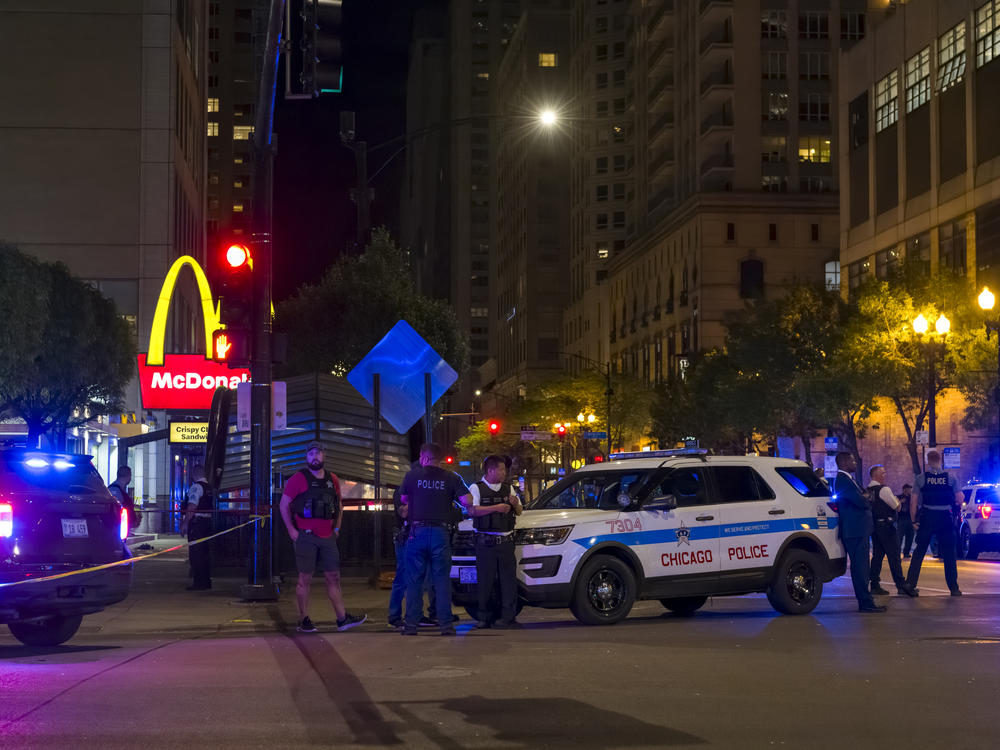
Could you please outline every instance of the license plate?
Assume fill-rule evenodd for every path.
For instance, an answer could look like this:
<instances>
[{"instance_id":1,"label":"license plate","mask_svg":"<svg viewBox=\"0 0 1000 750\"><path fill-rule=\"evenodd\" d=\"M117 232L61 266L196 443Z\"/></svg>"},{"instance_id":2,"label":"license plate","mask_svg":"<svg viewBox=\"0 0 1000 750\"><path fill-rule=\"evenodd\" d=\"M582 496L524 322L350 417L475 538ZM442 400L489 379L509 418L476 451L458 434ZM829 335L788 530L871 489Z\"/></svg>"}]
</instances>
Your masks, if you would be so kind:
<instances>
[{"instance_id":1,"label":"license plate","mask_svg":"<svg viewBox=\"0 0 1000 750\"><path fill-rule=\"evenodd\" d=\"M87 523L86 519L61 519L62 529L64 538L86 538L89 536Z\"/></svg>"},{"instance_id":2,"label":"license plate","mask_svg":"<svg viewBox=\"0 0 1000 750\"><path fill-rule=\"evenodd\" d=\"M477 569L474 567L463 567L459 569L459 580L461 584L473 584L477 583Z\"/></svg>"}]
</instances>

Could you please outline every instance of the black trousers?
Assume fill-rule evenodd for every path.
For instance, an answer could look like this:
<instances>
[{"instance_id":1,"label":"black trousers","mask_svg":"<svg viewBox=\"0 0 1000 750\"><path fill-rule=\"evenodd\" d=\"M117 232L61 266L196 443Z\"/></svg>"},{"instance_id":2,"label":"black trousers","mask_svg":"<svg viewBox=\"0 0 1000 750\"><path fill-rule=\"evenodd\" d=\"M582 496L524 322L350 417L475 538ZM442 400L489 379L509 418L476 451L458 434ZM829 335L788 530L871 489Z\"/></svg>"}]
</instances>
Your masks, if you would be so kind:
<instances>
[{"instance_id":1,"label":"black trousers","mask_svg":"<svg viewBox=\"0 0 1000 750\"><path fill-rule=\"evenodd\" d=\"M932 536L936 534L938 541L938 549L943 561L946 584L953 591L958 589L957 577L956 540L954 524L951 512L947 510L932 510L922 509L920 514L915 546L907 574L907 582L911 585L915 586L919 577L921 566Z\"/></svg>"},{"instance_id":2,"label":"black trousers","mask_svg":"<svg viewBox=\"0 0 1000 750\"><path fill-rule=\"evenodd\" d=\"M875 521L872 537L872 545L873 551L870 566L870 580L873 588L879 585L883 559L887 557L889 569L896 587L903 587L905 583L901 562L901 556L898 536L895 524L891 522Z\"/></svg>"},{"instance_id":3,"label":"black trousers","mask_svg":"<svg viewBox=\"0 0 1000 750\"><path fill-rule=\"evenodd\" d=\"M913 545L915 533L913 523L908 514L900 517L897 523L897 532L901 542L901 551L903 555L909 556Z\"/></svg>"},{"instance_id":4,"label":"black trousers","mask_svg":"<svg viewBox=\"0 0 1000 750\"><path fill-rule=\"evenodd\" d=\"M201 587L207 587L211 585L210 566L211 568L209 542L205 542L189 547L190 563L194 586ZM194 517L191 521L188 530L188 539L190 543L211 535L212 529L211 519Z\"/></svg>"},{"instance_id":5,"label":"black trousers","mask_svg":"<svg viewBox=\"0 0 1000 750\"><path fill-rule=\"evenodd\" d=\"M489 622L497 619L508 622L514 620L516 613L517 589L515 548L512 534L497 544L485 544L484 535L476 535L476 557L479 619ZM498 584L500 595L500 609L499 614L490 611L490 600L495 584Z\"/></svg>"},{"instance_id":6,"label":"black trousers","mask_svg":"<svg viewBox=\"0 0 1000 750\"><path fill-rule=\"evenodd\" d=\"M870 578L870 565L869 554L870 536L862 537L844 537L842 541L849 560L852 583L859 607L875 605L869 588Z\"/></svg>"}]
</instances>

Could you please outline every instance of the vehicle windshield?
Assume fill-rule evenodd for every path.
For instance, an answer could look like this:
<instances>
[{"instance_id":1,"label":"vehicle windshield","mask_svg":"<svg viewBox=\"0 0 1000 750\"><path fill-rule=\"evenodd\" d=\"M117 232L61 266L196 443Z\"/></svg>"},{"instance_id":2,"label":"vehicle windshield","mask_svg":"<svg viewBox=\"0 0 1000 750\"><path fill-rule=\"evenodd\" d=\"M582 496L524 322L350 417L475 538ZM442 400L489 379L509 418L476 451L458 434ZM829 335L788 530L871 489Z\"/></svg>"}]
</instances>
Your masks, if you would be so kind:
<instances>
[{"instance_id":1,"label":"vehicle windshield","mask_svg":"<svg viewBox=\"0 0 1000 750\"><path fill-rule=\"evenodd\" d=\"M620 510L618 499L620 494L624 494L635 500L649 472L645 471L623 471L581 472L568 476L544 491L527 508L531 510L548 509L581 509Z\"/></svg>"}]
</instances>

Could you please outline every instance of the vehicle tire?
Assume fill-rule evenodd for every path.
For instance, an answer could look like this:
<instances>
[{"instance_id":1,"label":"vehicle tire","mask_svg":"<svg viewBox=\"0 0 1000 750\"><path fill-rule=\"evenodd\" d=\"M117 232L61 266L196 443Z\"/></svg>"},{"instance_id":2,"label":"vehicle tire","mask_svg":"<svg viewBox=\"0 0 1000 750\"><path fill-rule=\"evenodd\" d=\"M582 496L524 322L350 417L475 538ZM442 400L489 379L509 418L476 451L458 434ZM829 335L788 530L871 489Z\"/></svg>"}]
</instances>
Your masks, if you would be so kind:
<instances>
[{"instance_id":1,"label":"vehicle tire","mask_svg":"<svg viewBox=\"0 0 1000 750\"><path fill-rule=\"evenodd\" d=\"M588 561L583 567L579 575L569 608L580 622L589 625L611 625L623 620L629 613L636 599L637 594L635 577L631 569L619 559L608 555L597 555Z\"/></svg>"},{"instance_id":2,"label":"vehicle tire","mask_svg":"<svg viewBox=\"0 0 1000 750\"><path fill-rule=\"evenodd\" d=\"M822 596L823 584L820 558L816 555L800 549L789 549L783 555L775 567L773 577L766 593L769 601L774 609L784 614L807 614L813 610Z\"/></svg>"},{"instance_id":3,"label":"vehicle tire","mask_svg":"<svg viewBox=\"0 0 1000 750\"><path fill-rule=\"evenodd\" d=\"M668 610L674 614L681 617L686 617L691 616L707 602L707 596L690 596L688 597L665 598L660 599L660 603Z\"/></svg>"},{"instance_id":4,"label":"vehicle tire","mask_svg":"<svg viewBox=\"0 0 1000 750\"><path fill-rule=\"evenodd\" d=\"M42 618L10 622L8 626L13 636L26 646L39 647L48 647L60 645L73 637L81 625L82 615L59 616L55 615Z\"/></svg>"}]
</instances>

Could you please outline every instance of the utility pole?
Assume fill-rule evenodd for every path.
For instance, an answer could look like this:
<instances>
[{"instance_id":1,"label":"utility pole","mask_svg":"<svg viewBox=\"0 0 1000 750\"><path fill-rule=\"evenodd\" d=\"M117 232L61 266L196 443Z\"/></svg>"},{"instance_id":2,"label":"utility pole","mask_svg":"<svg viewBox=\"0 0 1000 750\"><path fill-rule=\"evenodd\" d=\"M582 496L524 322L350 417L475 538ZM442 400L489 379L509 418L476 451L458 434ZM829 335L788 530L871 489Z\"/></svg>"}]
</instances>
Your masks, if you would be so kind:
<instances>
[{"instance_id":1,"label":"utility pole","mask_svg":"<svg viewBox=\"0 0 1000 750\"><path fill-rule=\"evenodd\" d=\"M351 196L357 207L356 243L359 251L363 251L367 243L370 226L370 206L374 196L373 191L369 186L369 181L367 165L367 141L356 141L355 113L350 111L342 111L340 115L340 136L342 144L353 152L355 157L357 180L357 187L351 189Z\"/></svg>"}]
</instances>

